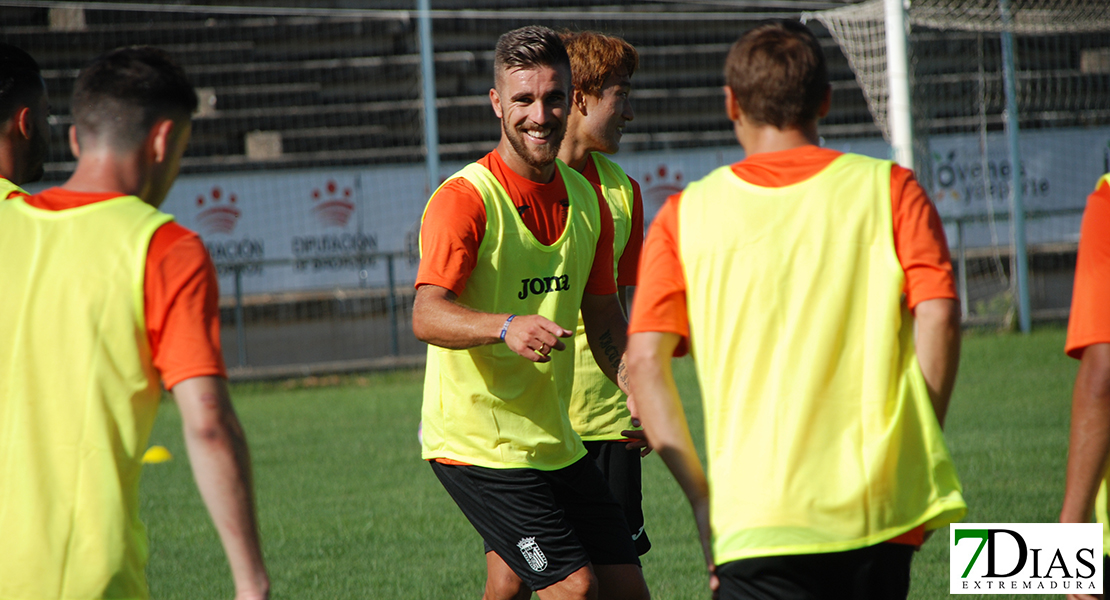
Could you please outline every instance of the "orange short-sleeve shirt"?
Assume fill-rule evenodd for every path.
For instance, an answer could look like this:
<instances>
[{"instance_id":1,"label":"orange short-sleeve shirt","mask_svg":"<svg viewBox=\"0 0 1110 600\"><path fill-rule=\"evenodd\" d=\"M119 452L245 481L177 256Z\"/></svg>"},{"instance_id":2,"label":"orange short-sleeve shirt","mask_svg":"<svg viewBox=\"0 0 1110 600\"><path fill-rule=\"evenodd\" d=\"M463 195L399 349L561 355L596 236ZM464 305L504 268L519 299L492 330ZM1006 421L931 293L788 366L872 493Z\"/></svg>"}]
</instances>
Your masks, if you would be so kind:
<instances>
[{"instance_id":1,"label":"orange short-sleeve shirt","mask_svg":"<svg viewBox=\"0 0 1110 600\"><path fill-rule=\"evenodd\" d=\"M414 286L433 285L449 289L457 295L461 294L477 262L479 248L485 233L486 219L484 202L478 190L462 177L447 182L433 195L425 212L420 234L422 257ZM541 184L525 179L511 170L494 150L478 161L493 174L511 198L524 224L540 243L550 246L561 236L567 220L569 204L565 185L558 171L551 182ZM613 271L613 221L608 205L595 183L595 190L601 213L601 229L591 271L585 287L585 293L604 295L616 293Z\"/></svg>"},{"instance_id":2,"label":"orange short-sleeve shirt","mask_svg":"<svg viewBox=\"0 0 1110 600\"><path fill-rule=\"evenodd\" d=\"M906 277L905 290L908 305L911 309L924 300L957 297L948 245L939 213L915 179L911 171L895 165L891 173L891 196L895 250ZM629 333L651 331L675 333L686 339L689 335L686 310L685 281L678 253L678 204L681 200L681 193L668 199L655 218L645 245L641 262L641 281L637 289ZM731 166L735 174L746 182L765 187L782 187L803 181L817 174L843 153L811 145L779 152L755 154ZM686 352L684 344L679 351Z\"/></svg>"},{"instance_id":3,"label":"orange short-sleeve shirt","mask_svg":"<svg viewBox=\"0 0 1110 600\"><path fill-rule=\"evenodd\" d=\"M1069 319L1065 350L1068 355L1077 359L1081 358L1085 348L1093 344L1110 343L1110 186L1104 183L1089 196L1081 227L1071 310Z\"/></svg>"},{"instance_id":4,"label":"orange short-sleeve shirt","mask_svg":"<svg viewBox=\"0 0 1110 600\"><path fill-rule=\"evenodd\" d=\"M185 379L202 376L226 377L226 369L222 355L219 332L218 282L216 272L205 247L197 234L172 221L157 229L148 246L144 285L144 305L148 339L152 349L153 362L166 388L171 389ZM59 211L120 197L121 193L82 193L51 187L38 194L25 197L25 202L39 209Z\"/></svg>"}]
</instances>

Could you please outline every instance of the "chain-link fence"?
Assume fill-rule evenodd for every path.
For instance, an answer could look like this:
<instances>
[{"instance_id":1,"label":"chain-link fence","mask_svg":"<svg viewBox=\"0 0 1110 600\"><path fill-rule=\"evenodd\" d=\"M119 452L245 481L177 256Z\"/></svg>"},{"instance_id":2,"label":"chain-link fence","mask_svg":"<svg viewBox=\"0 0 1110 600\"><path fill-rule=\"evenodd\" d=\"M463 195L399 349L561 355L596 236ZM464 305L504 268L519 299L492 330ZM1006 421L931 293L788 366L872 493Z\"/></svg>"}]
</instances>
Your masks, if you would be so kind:
<instances>
[{"instance_id":1,"label":"chain-link fence","mask_svg":"<svg viewBox=\"0 0 1110 600\"><path fill-rule=\"evenodd\" d=\"M743 158L723 109L721 67L730 44L762 18L824 15L848 3L837 1L613 3L599 8L584 0L559 0L539 9L524 1L431 1L431 57L421 56L420 14L414 2L318 2L242 1L242 5L0 1L0 36L30 52L42 64L53 110L52 144L45 185L65 180L75 164L68 151L69 97L77 70L92 57L115 46L147 44L163 47L182 63L202 98L180 177L163 208L201 235L220 271L227 364L255 374L362 368L418 361L423 349L411 333L410 315L420 217L432 184L495 147L500 126L489 107L493 47L499 34L527 23L621 35L639 49L642 64L633 79L635 118L626 128L617 160L642 186L649 219L666 197L717 166ZM964 241L961 273L968 278L969 311L975 316L1001 312L999 295L978 285L1008 290L1009 237L1003 185L1009 166L996 149L1001 131L997 30L947 30L921 22L911 9L918 130L929 153L919 173L949 221L950 242ZM1079 208L1106 159L1110 60L1097 29L1069 33L1019 34L1017 51L1031 211ZM833 94L832 111L820 126L827 146L889 158L883 119L859 58L831 18L809 20L828 55ZM433 65L439 172L430 178L426 169L424 57ZM1030 243L1074 245L1079 216L1068 214L1030 223ZM856 35L881 42L882 32L863 27ZM1025 19L1021 6L1015 6L1014 20ZM867 5L851 4L843 10L865 10Z\"/></svg>"}]
</instances>

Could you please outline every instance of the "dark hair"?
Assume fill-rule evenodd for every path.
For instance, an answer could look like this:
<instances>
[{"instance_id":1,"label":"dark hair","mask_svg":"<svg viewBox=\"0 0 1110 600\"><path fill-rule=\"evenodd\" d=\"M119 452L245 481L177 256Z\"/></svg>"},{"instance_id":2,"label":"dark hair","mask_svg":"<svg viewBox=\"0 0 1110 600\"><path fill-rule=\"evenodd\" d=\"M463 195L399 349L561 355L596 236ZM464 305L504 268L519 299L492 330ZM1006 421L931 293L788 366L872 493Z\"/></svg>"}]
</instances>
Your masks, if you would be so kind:
<instances>
[{"instance_id":1,"label":"dark hair","mask_svg":"<svg viewBox=\"0 0 1110 600\"><path fill-rule=\"evenodd\" d=\"M505 71L544 66L558 67L563 65L570 73L570 61L565 46L557 33L549 28L534 25L523 27L506 33L499 37L495 50L494 69L496 82L500 81L501 74Z\"/></svg>"},{"instance_id":2,"label":"dark hair","mask_svg":"<svg viewBox=\"0 0 1110 600\"><path fill-rule=\"evenodd\" d=\"M560 34L569 54L574 88L593 96L599 96L602 87L607 78L614 73L631 77L638 67L638 53L633 46L621 38L607 35L592 31L577 32L564 32Z\"/></svg>"},{"instance_id":3,"label":"dark hair","mask_svg":"<svg viewBox=\"0 0 1110 600\"><path fill-rule=\"evenodd\" d=\"M79 139L88 136L102 138L117 148L130 149L141 143L155 122L160 119L189 119L198 104L196 93L181 67L176 64L166 52L152 47L130 47L116 49L98 57L78 74L72 100L72 110Z\"/></svg>"},{"instance_id":4,"label":"dark hair","mask_svg":"<svg viewBox=\"0 0 1110 600\"><path fill-rule=\"evenodd\" d=\"M734 93L741 109L749 119L781 129L806 126L815 120L829 86L826 61L818 40L808 28L797 21L784 20L769 22L758 26L741 36L730 49L724 71L726 84Z\"/></svg>"},{"instance_id":5,"label":"dark hair","mask_svg":"<svg viewBox=\"0 0 1110 600\"><path fill-rule=\"evenodd\" d=\"M11 117L18 107L29 105L46 91L38 63L28 53L12 45L0 43L0 121L5 121Z\"/></svg>"}]
</instances>

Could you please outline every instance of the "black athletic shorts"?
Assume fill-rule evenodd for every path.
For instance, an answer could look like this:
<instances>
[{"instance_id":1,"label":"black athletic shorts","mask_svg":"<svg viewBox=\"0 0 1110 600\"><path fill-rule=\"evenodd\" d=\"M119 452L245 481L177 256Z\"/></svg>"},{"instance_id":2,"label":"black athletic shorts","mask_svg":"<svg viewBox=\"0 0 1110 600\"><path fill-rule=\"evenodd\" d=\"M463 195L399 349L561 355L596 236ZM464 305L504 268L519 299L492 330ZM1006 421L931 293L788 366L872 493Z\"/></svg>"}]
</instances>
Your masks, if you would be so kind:
<instances>
[{"instance_id":1,"label":"black athletic shorts","mask_svg":"<svg viewBox=\"0 0 1110 600\"><path fill-rule=\"evenodd\" d=\"M908 596L910 577L910 566L916 548L910 545L890 543L881 543L873 546L844 552L762 557L738 560L717 566L717 574L720 581L719 600L885 600L904 599Z\"/></svg>"},{"instance_id":2,"label":"black athletic shorts","mask_svg":"<svg viewBox=\"0 0 1110 600\"><path fill-rule=\"evenodd\" d=\"M621 506L638 555L642 556L650 550L651 544L644 527L645 522L642 507L641 479L641 458L638 450L630 450L625 447L627 442L619 441L584 441L588 458L594 462L607 482L613 496ZM487 553L493 550L487 542L483 549Z\"/></svg>"},{"instance_id":3,"label":"black athletic shorts","mask_svg":"<svg viewBox=\"0 0 1110 600\"><path fill-rule=\"evenodd\" d=\"M533 469L499 469L431 463L434 472L464 514L486 542L532 590L540 590L559 582L587 564L640 564L622 512L597 468L587 456L571 465L555 471L544 471Z\"/></svg>"},{"instance_id":4,"label":"black athletic shorts","mask_svg":"<svg viewBox=\"0 0 1110 600\"><path fill-rule=\"evenodd\" d=\"M638 555L645 555L651 547L645 528L645 521L642 507L641 458L639 449L630 450L626 448L626 441L584 441L588 453L588 457L593 460L607 482L612 493L622 509Z\"/></svg>"}]
</instances>

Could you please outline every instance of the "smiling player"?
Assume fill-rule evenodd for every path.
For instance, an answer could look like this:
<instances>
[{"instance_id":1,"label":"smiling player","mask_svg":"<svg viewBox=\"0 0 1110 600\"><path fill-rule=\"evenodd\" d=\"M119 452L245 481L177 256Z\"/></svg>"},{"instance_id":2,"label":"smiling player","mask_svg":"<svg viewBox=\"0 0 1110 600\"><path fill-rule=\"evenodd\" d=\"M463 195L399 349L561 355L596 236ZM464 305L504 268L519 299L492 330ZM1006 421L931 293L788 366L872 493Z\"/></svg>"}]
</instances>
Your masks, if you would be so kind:
<instances>
[{"instance_id":1,"label":"smiling player","mask_svg":"<svg viewBox=\"0 0 1110 600\"><path fill-rule=\"evenodd\" d=\"M627 176L619 166L603 155L618 152L625 125L635 117L630 101L631 77L638 65L638 54L630 44L619 38L587 31L561 34L570 59L573 81L566 135L559 150L559 158L601 189L613 216L614 228L614 267L620 301L624 302L628 286L634 286L643 238L643 202L638 184ZM629 444L629 436L640 436L626 407L626 395L601 370L590 351L583 321L579 319L575 340L575 373L570 405L571 422L622 508L639 555L643 555L651 546L644 528L641 494L640 442ZM504 563L490 563L490 581L495 582L492 597L498 600L527 599L532 594Z\"/></svg>"},{"instance_id":2,"label":"smiling player","mask_svg":"<svg viewBox=\"0 0 1110 600\"><path fill-rule=\"evenodd\" d=\"M581 309L589 344L607 377L615 380L622 374L626 327L613 276L613 226L609 208L596 187L556 158L565 133L571 83L569 59L561 39L550 29L532 26L505 33L496 45L491 105L503 128L498 148L450 178L429 200L421 230L422 260L417 277L413 319L414 334L429 345L423 405L423 453L441 482L492 550L486 554L490 572L484 597L497 598L496 566L505 564L542 598L648 598L632 538L620 509L571 424L567 413L575 359L561 339L571 336Z\"/></svg>"}]
</instances>

